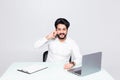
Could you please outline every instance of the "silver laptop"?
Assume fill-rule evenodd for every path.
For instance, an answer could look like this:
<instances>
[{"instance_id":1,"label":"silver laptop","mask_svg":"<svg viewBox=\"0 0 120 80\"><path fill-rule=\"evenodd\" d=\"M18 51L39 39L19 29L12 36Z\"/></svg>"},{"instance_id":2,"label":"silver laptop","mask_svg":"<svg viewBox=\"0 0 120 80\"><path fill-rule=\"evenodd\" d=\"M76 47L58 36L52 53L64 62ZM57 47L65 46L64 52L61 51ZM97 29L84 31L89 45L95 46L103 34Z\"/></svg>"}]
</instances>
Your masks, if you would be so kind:
<instances>
[{"instance_id":1,"label":"silver laptop","mask_svg":"<svg viewBox=\"0 0 120 80\"><path fill-rule=\"evenodd\" d=\"M83 76L91 74L97 72L101 70L101 64L102 52L94 52L96 53L86 54L88 55L83 55L82 62L82 67L73 68L69 70L68 71L79 76Z\"/></svg>"}]
</instances>

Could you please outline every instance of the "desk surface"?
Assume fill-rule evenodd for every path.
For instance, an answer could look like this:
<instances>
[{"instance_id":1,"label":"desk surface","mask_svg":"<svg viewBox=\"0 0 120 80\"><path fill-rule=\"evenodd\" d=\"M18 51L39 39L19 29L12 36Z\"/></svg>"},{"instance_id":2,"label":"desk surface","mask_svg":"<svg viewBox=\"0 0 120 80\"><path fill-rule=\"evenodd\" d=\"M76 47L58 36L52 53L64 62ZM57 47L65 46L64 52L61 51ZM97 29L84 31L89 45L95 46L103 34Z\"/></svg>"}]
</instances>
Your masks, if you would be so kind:
<instances>
[{"instance_id":1,"label":"desk surface","mask_svg":"<svg viewBox=\"0 0 120 80\"><path fill-rule=\"evenodd\" d=\"M45 62L46 63L40 62L23 62L19 63L15 63L11 65L8 69L3 75L0 79L1 80L42 80L40 79L45 80L114 80L108 72L107 72L103 69L100 71L89 75L82 77L84 76L78 76L68 72L68 71L63 69L63 64L57 63L58 64L53 63L49 63ZM46 69L32 74L28 74L17 71L17 69L21 67L21 68L29 65L33 65L31 64L35 64L48 66L48 68Z\"/></svg>"}]
</instances>

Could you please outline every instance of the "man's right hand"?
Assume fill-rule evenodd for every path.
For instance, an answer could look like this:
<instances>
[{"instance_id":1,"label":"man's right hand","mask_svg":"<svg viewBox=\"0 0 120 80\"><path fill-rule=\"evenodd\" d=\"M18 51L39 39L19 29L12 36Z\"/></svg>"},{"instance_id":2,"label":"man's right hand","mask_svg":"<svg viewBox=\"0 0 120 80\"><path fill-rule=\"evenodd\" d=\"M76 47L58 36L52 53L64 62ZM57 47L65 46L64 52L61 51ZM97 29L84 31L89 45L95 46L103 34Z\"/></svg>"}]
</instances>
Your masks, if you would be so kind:
<instances>
[{"instance_id":1,"label":"man's right hand","mask_svg":"<svg viewBox=\"0 0 120 80\"><path fill-rule=\"evenodd\" d=\"M57 33L55 29L54 32L53 30L50 34L49 33L46 37L47 40L54 39L55 38Z\"/></svg>"}]
</instances>

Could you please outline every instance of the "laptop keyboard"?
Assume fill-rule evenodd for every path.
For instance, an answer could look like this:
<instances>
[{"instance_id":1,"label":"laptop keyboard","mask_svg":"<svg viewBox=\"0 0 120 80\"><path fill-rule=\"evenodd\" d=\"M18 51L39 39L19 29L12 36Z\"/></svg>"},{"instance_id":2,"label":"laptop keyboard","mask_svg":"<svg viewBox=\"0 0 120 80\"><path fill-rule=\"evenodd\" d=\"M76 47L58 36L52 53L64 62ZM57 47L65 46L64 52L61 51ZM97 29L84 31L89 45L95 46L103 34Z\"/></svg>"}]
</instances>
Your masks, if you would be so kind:
<instances>
[{"instance_id":1,"label":"laptop keyboard","mask_svg":"<svg viewBox=\"0 0 120 80\"><path fill-rule=\"evenodd\" d=\"M77 70L79 71L75 71L75 73L80 74L81 74L81 70Z\"/></svg>"}]
</instances>

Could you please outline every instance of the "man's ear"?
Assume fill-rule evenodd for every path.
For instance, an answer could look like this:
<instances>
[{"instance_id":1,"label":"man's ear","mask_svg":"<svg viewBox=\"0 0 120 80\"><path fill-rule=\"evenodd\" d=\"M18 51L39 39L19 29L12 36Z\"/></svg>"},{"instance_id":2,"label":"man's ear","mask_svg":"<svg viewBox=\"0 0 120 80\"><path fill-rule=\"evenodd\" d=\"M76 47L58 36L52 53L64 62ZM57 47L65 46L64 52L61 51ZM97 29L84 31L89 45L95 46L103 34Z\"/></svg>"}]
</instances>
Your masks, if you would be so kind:
<instances>
[{"instance_id":1,"label":"man's ear","mask_svg":"<svg viewBox=\"0 0 120 80\"><path fill-rule=\"evenodd\" d=\"M57 28L55 28L55 31L57 31Z\"/></svg>"},{"instance_id":2,"label":"man's ear","mask_svg":"<svg viewBox=\"0 0 120 80\"><path fill-rule=\"evenodd\" d=\"M55 29L56 33L56 37L54 38L56 38L58 34L57 33L57 29Z\"/></svg>"},{"instance_id":3,"label":"man's ear","mask_svg":"<svg viewBox=\"0 0 120 80\"><path fill-rule=\"evenodd\" d=\"M55 30L57 34L57 29L55 29Z\"/></svg>"}]
</instances>

